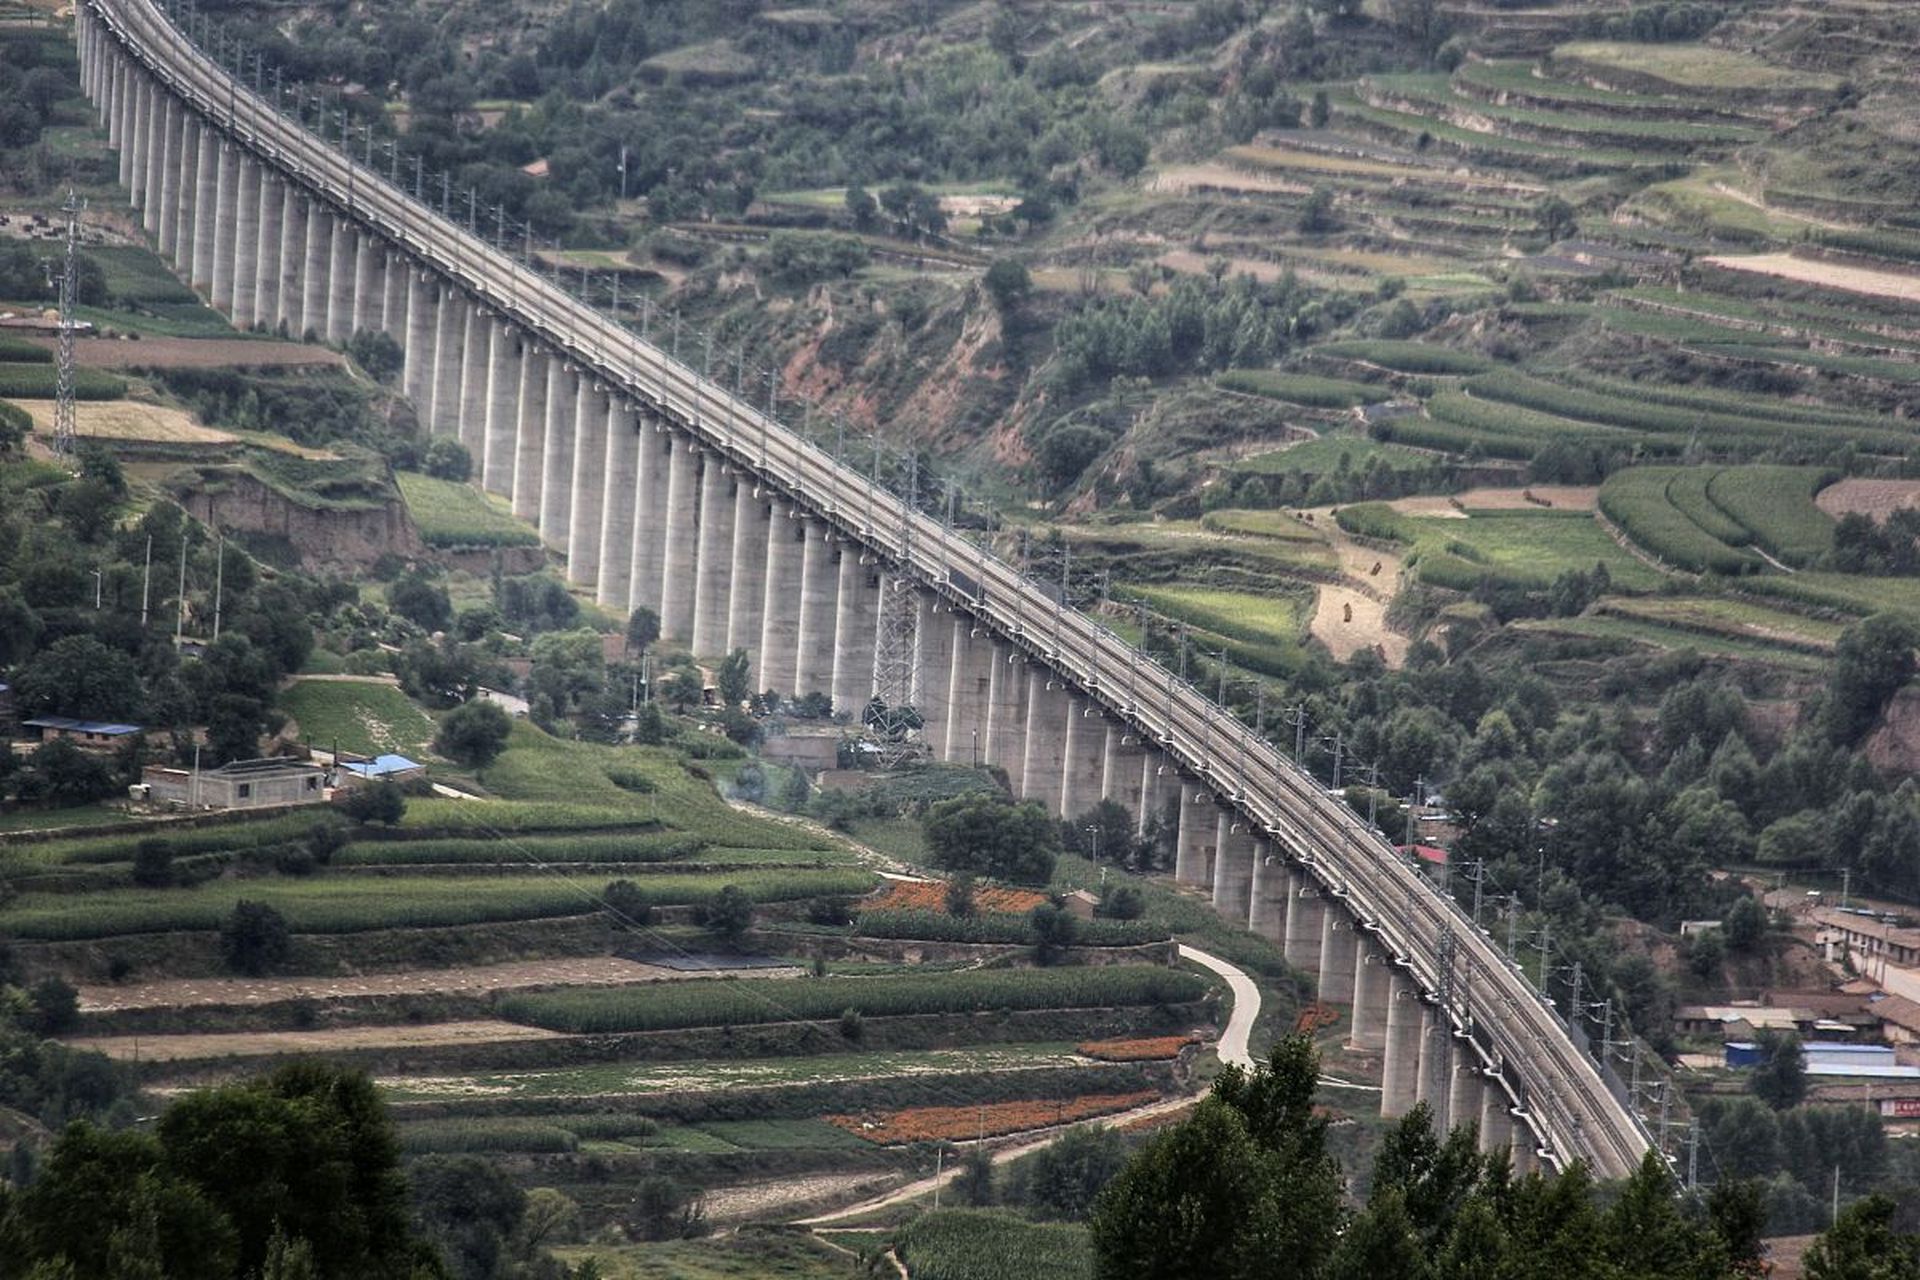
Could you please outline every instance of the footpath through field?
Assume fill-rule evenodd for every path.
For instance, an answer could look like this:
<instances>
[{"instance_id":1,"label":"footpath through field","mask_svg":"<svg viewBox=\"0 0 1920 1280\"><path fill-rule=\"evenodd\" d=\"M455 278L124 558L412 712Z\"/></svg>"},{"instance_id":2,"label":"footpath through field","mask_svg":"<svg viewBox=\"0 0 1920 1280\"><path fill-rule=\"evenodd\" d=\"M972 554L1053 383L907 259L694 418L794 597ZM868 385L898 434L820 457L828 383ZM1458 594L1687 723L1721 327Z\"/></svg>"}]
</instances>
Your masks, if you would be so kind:
<instances>
[{"instance_id":1,"label":"footpath through field","mask_svg":"<svg viewBox=\"0 0 1920 1280\"><path fill-rule=\"evenodd\" d=\"M1195 962L1226 979L1232 998L1232 1010L1216 1050L1222 1062L1251 1068L1252 1060L1248 1045L1250 1033L1260 1013L1261 999L1257 986L1244 971L1213 954L1182 944L1177 948L1181 958ZM1045 1148L1069 1130L1090 1125L1126 1125L1184 1110L1195 1104L1194 1096L1163 1099L1133 1110L1053 1128L1036 1138L991 1152L994 1165L1006 1163ZM883 1195L821 1215L798 1220L797 1226L824 1226L933 1194L937 1187L944 1187L963 1171L958 1163L935 1176L915 1181Z\"/></svg>"}]
</instances>

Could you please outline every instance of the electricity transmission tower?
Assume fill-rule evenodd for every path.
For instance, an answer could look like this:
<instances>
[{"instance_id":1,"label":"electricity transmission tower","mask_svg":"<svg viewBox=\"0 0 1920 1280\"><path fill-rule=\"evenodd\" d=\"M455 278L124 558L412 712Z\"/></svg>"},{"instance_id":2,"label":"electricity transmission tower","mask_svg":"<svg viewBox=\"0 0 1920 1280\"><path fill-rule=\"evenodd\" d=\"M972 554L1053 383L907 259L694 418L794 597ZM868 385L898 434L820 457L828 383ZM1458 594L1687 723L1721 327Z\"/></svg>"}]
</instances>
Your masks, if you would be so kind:
<instances>
[{"instance_id":1,"label":"electricity transmission tower","mask_svg":"<svg viewBox=\"0 0 1920 1280\"><path fill-rule=\"evenodd\" d=\"M918 733L923 723L914 686L917 664L918 594L903 571L883 575L877 632L874 702L865 718L882 767L893 768L920 755L924 745ZM910 452L907 461L906 492L898 538L898 562L903 569L911 563L913 519L917 497L917 456Z\"/></svg>"},{"instance_id":2,"label":"electricity transmission tower","mask_svg":"<svg viewBox=\"0 0 1920 1280\"><path fill-rule=\"evenodd\" d=\"M62 209L67 215L64 262L57 276L50 275L50 282L58 285L59 331L53 452L57 458L70 463L73 455L76 422L75 391L74 311L77 282L77 239L78 215L86 205L71 188Z\"/></svg>"}]
</instances>

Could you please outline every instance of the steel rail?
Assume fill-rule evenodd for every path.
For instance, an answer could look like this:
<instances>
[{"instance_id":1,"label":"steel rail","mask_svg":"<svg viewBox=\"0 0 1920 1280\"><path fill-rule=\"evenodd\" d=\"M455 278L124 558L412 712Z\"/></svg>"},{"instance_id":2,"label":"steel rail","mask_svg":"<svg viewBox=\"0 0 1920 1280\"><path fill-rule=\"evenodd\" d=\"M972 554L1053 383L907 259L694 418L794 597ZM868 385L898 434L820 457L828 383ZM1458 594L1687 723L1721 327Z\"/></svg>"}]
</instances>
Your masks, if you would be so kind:
<instances>
[{"instance_id":1,"label":"steel rail","mask_svg":"<svg viewBox=\"0 0 1920 1280\"><path fill-rule=\"evenodd\" d=\"M762 482L770 482L1012 642L1043 660L1205 782L1346 903L1391 959L1433 1000L1443 989L1455 992L1452 1007L1438 1011L1456 1036L1475 1042L1498 1086L1509 1089L1552 1162L1582 1159L1602 1177L1624 1176L1653 1144L1642 1120L1609 1089L1595 1065L1524 976L1460 910L1342 802L1235 717L1221 717L1204 694L1085 614L1063 606L1015 567L979 546L954 557L945 526L555 285L512 257L452 223L284 116L193 46L151 0L85 0L130 56L199 114L271 165L429 270L455 282L503 320L543 340L599 383L661 414ZM1441 938L1450 931L1457 941L1460 984L1440 972ZM1115 691L1099 673L1131 672L1131 689ZM1222 746L1210 755L1196 743Z\"/></svg>"}]
</instances>

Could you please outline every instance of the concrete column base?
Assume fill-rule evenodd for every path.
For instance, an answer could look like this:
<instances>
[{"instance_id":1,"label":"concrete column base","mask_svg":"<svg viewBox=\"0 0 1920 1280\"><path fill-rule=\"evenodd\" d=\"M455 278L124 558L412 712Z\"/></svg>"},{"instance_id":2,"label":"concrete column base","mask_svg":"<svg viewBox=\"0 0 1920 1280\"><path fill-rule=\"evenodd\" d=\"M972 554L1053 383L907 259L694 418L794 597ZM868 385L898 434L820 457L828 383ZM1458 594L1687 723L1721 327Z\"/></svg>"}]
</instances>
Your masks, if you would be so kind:
<instances>
[{"instance_id":1,"label":"concrete column base","mask_svg":"<svg viewBox=\"0 0 1920 1280\"><path fill-rule=\"evenodd\" d=\"M1392 976L1388 998L1382 1079L1381 1115L1396 1120L1410 1112L1418 1100L1424 1008L1412 983L1397 972Z\"/></svg>"}]
</instances>

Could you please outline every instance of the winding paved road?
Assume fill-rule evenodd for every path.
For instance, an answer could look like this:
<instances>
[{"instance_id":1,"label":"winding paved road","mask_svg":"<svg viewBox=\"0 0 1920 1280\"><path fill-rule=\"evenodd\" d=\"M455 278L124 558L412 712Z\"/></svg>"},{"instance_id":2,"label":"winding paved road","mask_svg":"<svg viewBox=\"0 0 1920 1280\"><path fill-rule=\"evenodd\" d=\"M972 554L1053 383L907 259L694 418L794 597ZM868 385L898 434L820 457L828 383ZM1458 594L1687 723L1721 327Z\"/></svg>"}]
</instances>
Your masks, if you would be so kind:
<instances>
[{"instance_id":1,"label":"winding paved road","mask_svg":"<svg viewBox=\"0 0 1920 1280\"><path fill-rule=\"evenodd\" d=\"M1180 957L1199 964L1226 979L1233 998L1233 1008L1216 1050L1222 1061L1249 1068L1253 1065L1247 1044L1262 1003L1257 986L1243 970L1212 954L1181 944L1178 949ZM1134 1110L1073 1123L1046 1131L1044 1136L993 1151L991 1160L997 1166L1045 1148L1071 1129L1146 1118L1187 1108L1196 1100L1191 1095L1160 1100ZM963 1167L956 1163L933 1177L917 1180L880 1196L797 1222L803 1226L825 1226L894 1205L932 1195L936 1187L944 1187L960 1174Z\"/></svg>"}]
</instances>

